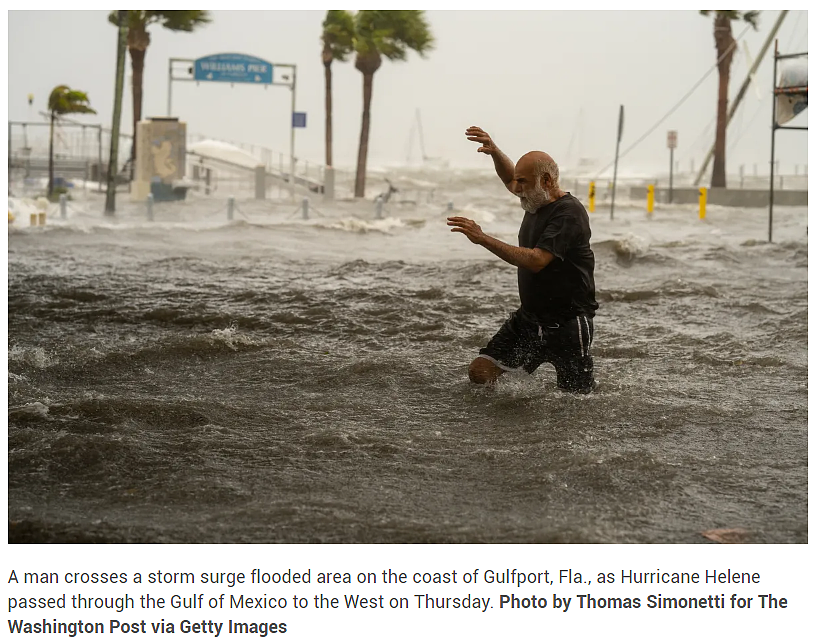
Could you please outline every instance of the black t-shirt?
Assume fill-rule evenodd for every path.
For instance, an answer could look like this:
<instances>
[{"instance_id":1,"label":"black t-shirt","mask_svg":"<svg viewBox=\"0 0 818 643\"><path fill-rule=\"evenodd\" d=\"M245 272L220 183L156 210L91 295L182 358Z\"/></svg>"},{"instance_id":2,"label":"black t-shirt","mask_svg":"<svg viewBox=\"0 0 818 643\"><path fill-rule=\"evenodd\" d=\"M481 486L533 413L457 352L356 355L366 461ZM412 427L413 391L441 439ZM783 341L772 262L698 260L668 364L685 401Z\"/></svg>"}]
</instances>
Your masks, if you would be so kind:
<instances>
[{"instance_id":1,"label":"black t-shirt","mask_svg":"<svg viewBox=\"0 0 818 643\"><path fill-rule=\"evenodd\" d=\"M542 248L554 255L554 259L543 269L536 273L518 267L518 287L523 310L541 321L559 321L582 315L592 317L598 307L595 297L594 267L595 261L590 245L591 232L588 215L583 205L569 192L556 200L538 209L536 213L525 212L518 236L519 246L529 248Z\"/></svg>"}]
</instances>

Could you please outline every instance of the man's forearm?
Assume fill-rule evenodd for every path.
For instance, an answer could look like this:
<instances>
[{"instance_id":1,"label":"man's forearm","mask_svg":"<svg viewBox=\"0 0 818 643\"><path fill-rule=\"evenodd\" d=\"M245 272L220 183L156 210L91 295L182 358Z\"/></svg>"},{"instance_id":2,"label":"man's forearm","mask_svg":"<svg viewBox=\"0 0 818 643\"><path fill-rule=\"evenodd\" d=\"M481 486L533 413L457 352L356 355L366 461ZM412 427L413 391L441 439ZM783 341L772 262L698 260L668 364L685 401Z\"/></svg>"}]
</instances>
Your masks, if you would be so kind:
<instances>
[{"instance_id":1,"label":"man's forearm","mask_svg":"<svg viewBox=\"0 0 818 643\"><path fill-rule=\"evenodd\" d=\"M484 235L483 239L478 243L503 260L515 266L526 269L532 272L539 272L550 260L550 256L546 257L543 254L550 254L538 249L532 249L515 246L508 244L488 235Z\"/></svg>"},{"instance_id":2,"label":"man's forearm","mask_svg":"<svg viewBox=\"0 0 818 643\"><path fill-rule=\"evenodd\" d=\"M491 154L494 163L496 172L499 178L507 185L513 180L515 167L513 162L503 152L498 149Z\"/></svg>"}]
</instances>

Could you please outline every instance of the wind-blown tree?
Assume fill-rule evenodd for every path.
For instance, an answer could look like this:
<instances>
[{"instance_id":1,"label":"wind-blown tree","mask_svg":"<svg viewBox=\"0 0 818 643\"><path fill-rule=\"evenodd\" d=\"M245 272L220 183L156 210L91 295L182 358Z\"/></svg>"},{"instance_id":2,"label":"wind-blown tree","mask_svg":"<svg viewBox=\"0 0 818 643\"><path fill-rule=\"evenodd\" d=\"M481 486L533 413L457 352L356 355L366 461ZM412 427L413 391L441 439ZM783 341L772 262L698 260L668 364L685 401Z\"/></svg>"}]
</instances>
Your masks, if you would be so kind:
<instances>
[{"instance_id":1,"label":"wind-blown tree","mask_svg":"<svg viewBox=\"0 0 818 643\"><path fill-rule=\"evenodd\" d=\"M325 70L325 132L326 166L332 167L332 143L333 139L332 124L332 73L331 66L333 61L345 62L350 54L354 51L355 30L354 17L348 10L328 10L327 14L322 26L323 30L321 40L323 44L322 55L322 60Z\"/></svg>"},{"instance_id":2,"label":"wind-blown tree","mask_svg":"<svg viewBox=\"0 0 818 643\"><path fill-rule=\"evenodd\" d=\"M172 31L192 32L198 27L210 22L209 13L205 10L127 10L128 30L127 43L132 65L133 130L134 136L131 152L131 159L135 159L136 149L136 124L141 120L143 95L143 76L146 51L150 43L149 26L157 22L163 27ZM119 26L118 11L112 11L107 18L112 25Z\"/></svg>"},{"instance_id":3,"label":"wind-blown tree","mask_svg":"<svg viewBox=\"0 0 818 643\"><path fill-rule=\"evenodd\" d=\"M759 11L715 10L701 10L700 14L707 16L714 13L714 35L717 54L717 63L719 76L715 147L714 151L711 187L726 187L726 134L728 119L728 99L730 72L731 65L736 47L736 42L732 34L732 20L742 20L751 24L753 28L757 28Z\"/></svg>"},{"instance_id":4,"label":"wind-blown tree","mask_svg":"<svg viewBox=\"0 0 818 643\"><path fill-rule=\"evenodd\" d=\"M47 194L50 198L54 190L54 176L53 153L54 131L55 123L60 116L67 114L89 113L96 114L95 110L90 107L88 95L84 92L70 89L67 85L61 85L54 88L50 94L48 101L48 109L50 113L49 156L49 164L48 168L49 174Z\"/></svg>"},{"instance_id":5,"label":"wind-blown tree","mask_svg":"<svg viewBox=\"0 0 818 643\"><path fill-rule=\"evenodd\" d=\"M383 58L393 61L405 61L410 50L414 51L423 57L432 49L434 40L423 10L361 10L355 16L355 47L356 55L355 66L363 75L363 107L355 186L355 197L363 197L365 192L366 168L368 149L373 80L374 74L381 66Z\"/></svg>"}]
</instances>

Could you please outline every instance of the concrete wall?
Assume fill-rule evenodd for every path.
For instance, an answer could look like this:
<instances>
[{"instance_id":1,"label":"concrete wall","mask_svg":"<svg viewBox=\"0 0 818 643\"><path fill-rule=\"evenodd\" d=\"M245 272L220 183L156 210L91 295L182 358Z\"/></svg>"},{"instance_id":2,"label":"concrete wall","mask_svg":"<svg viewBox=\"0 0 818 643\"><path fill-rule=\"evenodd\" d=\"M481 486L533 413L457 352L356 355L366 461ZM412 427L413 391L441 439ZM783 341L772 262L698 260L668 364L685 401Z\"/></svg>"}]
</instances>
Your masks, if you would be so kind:
<instances>
[{"instance_id":1,"label":"concrete wall","mask_svg":"<svg viewBox=\"0 0 818 643\"><path fill-rule=\"evenodd\" d=\"M727 188L708 189L707 204L738 207L764 207L769 205L769 190L732 189ZM774 204L785 206L808 206L808 190L774 190ZM673 189L673 204L698 204L699 188L682 187ZM631 187L630 192L631 200L646 200L647 191L645 187ZM657 204L668 204L668 189L658 188L655 194L655 200Z\"/></svg>"}]
</instances>

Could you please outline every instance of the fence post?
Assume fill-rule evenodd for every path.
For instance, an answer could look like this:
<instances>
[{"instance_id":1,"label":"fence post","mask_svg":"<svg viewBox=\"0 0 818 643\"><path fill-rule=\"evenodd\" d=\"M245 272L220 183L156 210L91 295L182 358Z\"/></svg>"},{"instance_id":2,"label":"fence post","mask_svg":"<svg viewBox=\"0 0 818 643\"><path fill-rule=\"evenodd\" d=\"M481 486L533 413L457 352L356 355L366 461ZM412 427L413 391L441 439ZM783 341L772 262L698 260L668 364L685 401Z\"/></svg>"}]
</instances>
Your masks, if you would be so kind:
<instances>
[{"instance_id":1,"label":"fence post","mask_svg":"<svg viewBox=\"0 0 818 643\"><path fill-rule=\"evenodd\" d=\"M305 197L304 197L302 201L302 218L305 220L309 219L309 198Z\"/></svg>"},{"instance_id":2,"label":"fence post","mask_svg":"<svg viewBox=\"0 0 818 643\"><path fill-rule=\"evenodd\" d=\"M325 199L334 200L335 175L334 168L328 167L324 171L324 195Z\"/></svg>"},{"instance_id":3,"label":"fence post","mask_svg":"<svg viewBox=\"0 0 818 643\"><path fill-rule=\"evenodd\" d=\"M227 209L227 216L228 220L233 220L234 216L234 211L235 199L233 195L228 198Z\"/></svg>"},{"instance_id":4,"label":"fence post","mask_svg":"<svg viewBox=\"0 0 818 643\"><path fill-rule=\"evenodd\" d=\"M375 205L375 219L382 219L383 201L382 197L380 195L376 198Z\"/></svg>"},{"instance_id":5,"label":"fence post","mask_svg":"<svg viewBox=\"0 0 818 643\"><path fill-rule=\"evenodd\" d=\"M264 165L258 165L255 170L255 199L266 199L266 169Z\"/></svg>"},{"instance_id":6,"label":"fence post","mask_svg":"<svg viewBox=\"0 0 818 643\"><path fill-rule=\"evenodd\" d=\"M67 198L65 194L60 194L59 198L60 212L62 220L67 218Z\"/></svg>"},{"instance_id":7,"label":"fence post","mask_svg":"<svg viewBox=\"0 0 818 643\"><path fill-rule=\"evenodd\" d=\"M98 175L99 191L102 192L103 186L103 175L102 152L102 127L101 124L98 128L98 160L97 169ZM107 169L105 173L107 176Z\"/></svg>"},{"instance_id":8,"label":"fence post","mask_svg":"<svg viewBox=\"0 0 818 643\"><path fill-rule=\"evenodd\" d=\"M146 205L147 221L153 221L154 219L153 207L154 203L154 195L151 193L146 196Z\"/></svg>"}]
</instances>

